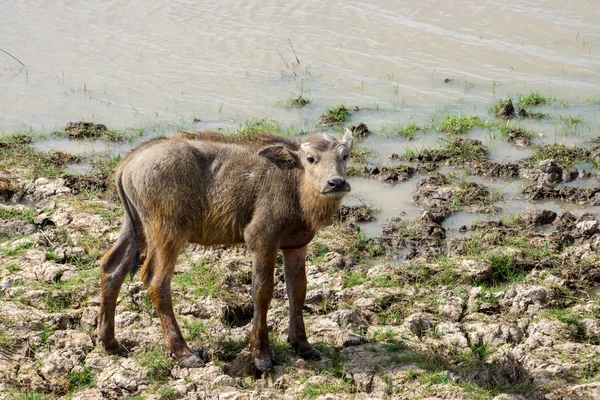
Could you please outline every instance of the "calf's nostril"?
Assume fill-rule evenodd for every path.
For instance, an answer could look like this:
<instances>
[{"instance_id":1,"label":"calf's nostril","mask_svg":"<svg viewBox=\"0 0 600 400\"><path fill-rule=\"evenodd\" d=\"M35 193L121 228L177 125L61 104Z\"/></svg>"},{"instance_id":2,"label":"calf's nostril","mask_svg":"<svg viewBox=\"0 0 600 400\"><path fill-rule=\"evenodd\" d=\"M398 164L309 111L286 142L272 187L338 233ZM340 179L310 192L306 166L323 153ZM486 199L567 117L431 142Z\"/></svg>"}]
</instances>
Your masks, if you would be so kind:
<instances>
[{"instance_id":1,"label":"calf's nostril","mask_svg":"<svg viewBox=\"0 0 600 400\"><path fill-rule=\"evenodd\" d=\"M340 188L344 186L346 182L345 179L341 178L334 178L329 180L328 179L328 184L333 188Z\"/></svg>"}]
</instances>

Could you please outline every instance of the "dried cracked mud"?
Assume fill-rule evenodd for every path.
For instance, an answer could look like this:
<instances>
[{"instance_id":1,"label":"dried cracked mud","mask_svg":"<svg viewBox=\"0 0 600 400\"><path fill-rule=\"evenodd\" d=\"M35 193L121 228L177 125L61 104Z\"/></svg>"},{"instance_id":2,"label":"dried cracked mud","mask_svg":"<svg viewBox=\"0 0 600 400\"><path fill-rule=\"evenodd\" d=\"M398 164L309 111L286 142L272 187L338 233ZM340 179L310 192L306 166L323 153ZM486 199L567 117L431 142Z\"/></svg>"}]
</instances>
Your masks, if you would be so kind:
<instances>
[{"instance_id":1,"label":"dried cracked mud","mask_svg":"<svg viewBox=\"0 0 600 400\"><path fill-rule=\"evenodd\" d=\"M129 352L128 357L108 356L96 342L95 330L99 299L98 259L117 237L123 214L109 182L111 163L104 159L83 177L66 172L64 156L33 151L28 140L1 139L0 174L0 399L92 399L115 398L144 399L299 399L600 399L600 223L592 213L539 208L529 212L502 212L502 196L479 177L524 179L523 202L550 199L592 207L600 205L598 169L578 170L567 157L598 158L598 147L589 147L584 154L575 154L567 147L544 148L550 155L513 163L495 163L486 158L487 150L479 140L453 137L445 148L422 151L418 156L389 155L393 164L378 167L363 160L354 164L354 173L394 185L415 183L411 199L421 214L413 219L400 214L384 222L379 236L367 238L360 227L379 217L377 211L367 204L343 207L333 225L321 231L311 244L307 264L308 283L305 316L309 338L323 354L322 361L304 361L287 345L287 299L281 261L277 265L275 294L268 317L272 345L284 364L263 375L254 369L247 347L252 312L250 293L251 260L244 246L225 248L190 246L180 258L173 281L175 310L187 341L207 362L203 368L181 368L167 355L159 323L143 284L136 277L124 283L117 308L116 333ZM444 224L450 217L466 212L483 216L452 233ZM458 166L468 171L468 177L443 168ZM586 185L575 185L584 178Z\"/></svg>"}]
</instances>

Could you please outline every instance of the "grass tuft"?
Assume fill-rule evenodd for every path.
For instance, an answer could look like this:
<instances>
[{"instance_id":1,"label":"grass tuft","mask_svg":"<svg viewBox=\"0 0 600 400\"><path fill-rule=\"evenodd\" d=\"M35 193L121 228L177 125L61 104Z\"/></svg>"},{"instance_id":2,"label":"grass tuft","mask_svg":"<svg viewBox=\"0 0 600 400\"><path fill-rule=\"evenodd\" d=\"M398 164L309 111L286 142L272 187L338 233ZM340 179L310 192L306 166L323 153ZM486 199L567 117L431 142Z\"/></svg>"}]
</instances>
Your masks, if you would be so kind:
<instances>
[{"instance_id":1,"label":"grass tuft","mask_svg":"<svg viewBox=\"0 0 600 400\"><path fill-rule=\"evenodd\" d=\"M343 105L341 105L336 107L327 109L325 113L321 115L319 119L321 124L326 125L338 125L348 121L350 118L350 110Z\"/></svg>"},{"instance_id":2,"label":"grass tuft","mask_svg":"<svg viewBox=\"0 0 600 400\"><path fill-rule=\"evenodd\" d=\"M490 124L486 122L481 120L478 116L468 115L448 115L445 120L441 122L438 126L438 130L447 133L451 135L458 135L463 134L476 127L485 127Z\"/></svg>"},{"instance_id":3,"label":"grass tuft","mask_svg":"<svg viewBox=\"0 0 600 400\"><path fill-rule=\"evenodd\" d=\"M533 91L526 95L521 95L518 99L517 105L520 108L532 107L549 104L557 102L556 98L550 96L546 96L541 94L537 91Z\"/></svg>"},{"instance_id":4,"label":"grass tuft","mask_svg":"<svg viewBox=\"0 0 600 400\"><path fill-rule=\"evenodd\" d=\"M161 348L157 346L153 346L142 351L134 356L137 363L148 370L148 376L150 383L159 382L163 382L169 379L171 368L175 365L175 361L167 356L165 351Z\"/></svg>"},{"instance_id":5,"label":"grass tuft","mask_svg":"<svg viewBox=\"0 0 600 400\"><path fill-rule=\"evenodd\" d=\"M76 391L95 386L94 372L89 368L84 366L75 372L71 371L68 375L68 391Z\"/></svg>"},{"instance_id":6,"label":"grass tuft","mask_svg":"<svg viewBox=\"0 0 600 400\"><path fill-rule=\"evenodd\" d=\"M395 134L395 136L403 137L407 139L413 139L417 132L425 131L425 128L418 126L414 121L403 127L396 129Z\"/></svg>"}]
</instances>

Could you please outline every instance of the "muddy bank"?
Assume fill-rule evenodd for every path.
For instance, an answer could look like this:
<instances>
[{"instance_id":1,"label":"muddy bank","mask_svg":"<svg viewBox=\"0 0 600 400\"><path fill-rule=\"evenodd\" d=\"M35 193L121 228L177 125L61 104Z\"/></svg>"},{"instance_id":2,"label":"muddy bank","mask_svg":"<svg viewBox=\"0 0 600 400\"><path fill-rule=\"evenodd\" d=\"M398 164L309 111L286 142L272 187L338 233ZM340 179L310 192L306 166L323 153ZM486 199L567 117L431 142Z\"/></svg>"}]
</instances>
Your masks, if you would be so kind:
<instances>
[{"instance_id":1,"label":"muddy bank","mask_svg":"<svg viewBox=\"0 0 600 400\"><path fill-rule=\"evenodd\" d=\"M381 179L401 189L405 182L417 181L411 200L423 211L416 219L400 215L385 222L380 236L367 238L359 227L379 217L377 209L368 204L342 207L335 224L321 231L310 246L307 267L309 285L304 309L309 337L325 357L320 361L301 360L286 343L288 313L282 262L277 261L275 294L268 319L272 344L284 363L265 375L255 370L246 349L252 314L250 291L251 259L244 247L216 248L189 247L179 260L173 281L175 309L187 340L208 364L197 369L180 368L166 353L159 323L146 291L137 278L125 282L117 305L116 334L129 351L129 357L108 356L96 342L95 327L99 303L98 258L117 238L123 212L110 192L110 162L97 166L93 174L72 177L52 154L32 153L25 141L13 141L3 149L11 162L2 161L0 221L0 359L0 398L21 399L30 391L40 398L195 398L315 398L328 395L337 398L426 398L477 399L525 398L529 399L594 398L600 379L600 301L597 292L600 282L600 233L595 215L541 210L511 215L498 214L502 196L483 183L456 174L427 170L414 165L388 166L375 175L397 174L398 179ZM540 193L566 193L563 185L573 185L571 170L550 159L532 165L518 164L518 174ZM460 235L449 235L444 221L464 211L488 217L465 225ZM597 196L578 186L580 194L563 199L592 205Z\"/></svg>"}]
</instances>

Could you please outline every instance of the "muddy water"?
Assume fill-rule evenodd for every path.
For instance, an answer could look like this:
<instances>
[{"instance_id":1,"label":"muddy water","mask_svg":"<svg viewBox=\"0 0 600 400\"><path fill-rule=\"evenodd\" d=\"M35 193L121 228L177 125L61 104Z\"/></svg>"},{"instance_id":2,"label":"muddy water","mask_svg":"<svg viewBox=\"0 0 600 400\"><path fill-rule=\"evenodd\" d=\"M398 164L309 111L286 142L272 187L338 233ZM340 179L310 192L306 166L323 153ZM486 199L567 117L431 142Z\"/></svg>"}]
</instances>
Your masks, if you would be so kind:
<instances>
[{"instance_id":1,"label":"muddy water","mask_svg":"<svg viewBox=\"0 0 600 400\"><path fill-rule=\"evenodd\" d=\"M345 201L345 204L352 205L366 204L378 210L376 222L359 224L363 232L369 236L377 236L381 234L381 226L390 218L400 216L407 219L413 219L419 216L422 211L419 207L415 206L412 201L412 196L419 178L418 176L409 181L392 185L390 185L375 179L352 179L352 192Z\"/></svg>"},{"instance_id":2,"label":"muddy water","mask_svg":"<svg viewBox=\"0 0 600 400\"><path fill-rule=\"evenodd\" d=\"M51 130L71 120L97 120L114 127L138 126L158 122L180 123L197 118L204 120L237 121L252 117L270 117L282 124L310 127L324 107L344 103L372 110L381 109L400 111L389 115L373 115L382 124L405 122L412 116L425 117L442 106L483 110L495 93L501 95L534 89L569 99L595 97L600 90L600 8L592 1L527 0L453 1L425 1L357 0L342 3L315 1L224 2L192 1L169 2L40 2L25 0L2 7L0 46L23 62L25 66L0 52L0 130L9 131L31 127ZM285 109L285 100L303 90L314 103L303 111Z\"/></svg>"},{"instance_id":3,"label":"muddy water","mask_svg":"<svg viewBox=\"0 0 600 400\"><path fill-rule=\"evenodd\" d=\"M596 98L600 92L600 8L590 1L524 0L469 2L362 0L340 3L310 1L230 2L185 1L169 4L126 2L85 3L60 1L42 3L25 0L4 8L0 14L0 47L24 62L25 66L0 52L0 132L32 129L48 133L72 120L100 121L113 128L144 127L148 136L172 129L235 129L245 119L261 117L308 132L316 130L316 119L328 107L343 103L361 110L352 115L352 122L364 121L375 134L360 145L371 148L374 163L389 163L388 155L444 146L444 135L430 129L411 140L390 137L395 129L412 121L421 126L434 126L449 113L472 113L488 117L487 106L498 97L535 90L574 102ZM520 121L519 125L535 131L534 144L558 143L585 145L600 132L599 105L582 103L562 108L539 108L554 118L537 121ZM375 180L354 180L349 204L364 201L380 209L378 222L362 227L369 235L377 235L385 219L405 213L406 218L416 218L422 211L411 203L417 177L393 187ZM35 144L39 150L59 150L82 154L123 154L137 143L111 144L100 142L75 142L52 138ZM526 203L518 189L527 183L497 181L483 183L504 194L503 210L510 213L544 206L553 209L574 208L558 202ZM467 136L484 141L492 161L513 162L531 155L531 149L517 149L486 129L474 129ZM444 223L452 231L481 217L459 212ZM301 109L286 107L287 100L301 93L313 103ZM574 125L560 122L560 118L577 117L584 122ZM87 172L88 163L71 167L71 172Z\"/></svg>"}]
</instances>

